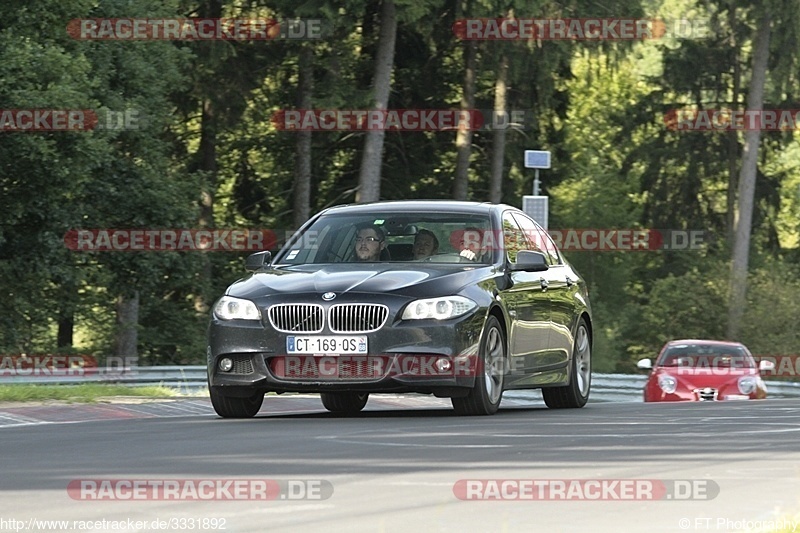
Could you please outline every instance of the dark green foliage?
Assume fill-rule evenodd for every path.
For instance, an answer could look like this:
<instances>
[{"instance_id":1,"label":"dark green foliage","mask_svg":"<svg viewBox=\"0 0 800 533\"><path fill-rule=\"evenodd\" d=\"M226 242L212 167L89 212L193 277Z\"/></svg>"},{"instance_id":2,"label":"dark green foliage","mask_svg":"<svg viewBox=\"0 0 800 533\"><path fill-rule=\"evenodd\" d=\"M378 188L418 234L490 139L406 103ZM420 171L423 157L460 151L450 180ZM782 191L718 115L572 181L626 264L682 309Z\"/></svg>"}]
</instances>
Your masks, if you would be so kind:
<instances>
[{"instance_id":1,"label":"dark green foliage","mask_svg":"<svg viewBox=\"0 0 800 533\"><path fill-rule=\"evenodd\" d=\"M363 109L368 106L379 22L379 1L309 2L246 0L5 0L0 30L0 107L140 111L139 129L77 133L0 133L0 289L7 307L0 319L0 352L88 351L103 355L112 352L116 333L114 301L139 294L138 350L143 363L202 363L208 308L226 285L241 276L245 252L132 252L78 253L66 249L63 234L75 228L195 228L201 222L221 228L292 230L295 133L276 130L270 121L275 110L296 108L300 47L313 49L315 109ZM631 371L638 356L651 356L669 337L722 337L725 330L729 245L728 186L741 158L741 134L672 131L664 126L664 113L680 107L742 108L756 9L745 1L703 0L685 16L709 17L713 33L702 39L668 39L654 43L544 41L533 43L487 41L478 43L476 109L492 109L499 57L509 58L508 109L526 112L525 125L507 132L503 201L518 206L531 189L534 172L522 168L523 149L547 149L553 152L553 168L542 173L543 192L550 195L552 228L617 228L700 229L715 237L713 244L697 252L574 252L567 255L588 280L593 295L597 371ZM397 1L399 26L389 108L454 109L460 105L464 66L463 48L451 28L458 17L498 17L512 8L520 17L674 16L678 1L508 2ZM752 283L743 338L755 352L792 351L800 278L796 269L800 207L800 149L789 132L764 133L754 216ZM327 39L302 43L289 41L142 42L78 41L65 34L68 20L81 17L212 16L323 18L330 29ZM381 191L384 199L450 197L455 166L455 132L386 133ZM312 136L311 212L355 199L364 132L318 132ZM800 12L792 0L774 0L775 27L767 93L771 107L797 108ZM487 201L493 133L484 129L473 136L469 197ZM75 335L71 343L59 343L58 323ZM206 213L199 208L202 192L214 200Z\"/></svg>"}]
</instances>

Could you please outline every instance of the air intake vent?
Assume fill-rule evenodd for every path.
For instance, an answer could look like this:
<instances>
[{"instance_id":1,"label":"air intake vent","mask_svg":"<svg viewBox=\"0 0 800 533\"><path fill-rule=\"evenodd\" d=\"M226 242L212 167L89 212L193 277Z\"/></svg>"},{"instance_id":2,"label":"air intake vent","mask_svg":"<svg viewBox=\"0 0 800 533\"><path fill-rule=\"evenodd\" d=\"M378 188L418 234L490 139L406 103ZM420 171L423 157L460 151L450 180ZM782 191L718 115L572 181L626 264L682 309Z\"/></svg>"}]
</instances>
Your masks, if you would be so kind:
<instances>
[{"instance_id":1,"label":"air intake vent","mask_svg":"<svg viewBox=\"0 0 800 533\"><path fill-rule=\"evenodd\" d=\"M252 374L254 370L252 361L250 355L235 355L237 356L230 356L233 361L233 367L230 373L232 374L245 375Z\"/></svg>"}]
</instances>

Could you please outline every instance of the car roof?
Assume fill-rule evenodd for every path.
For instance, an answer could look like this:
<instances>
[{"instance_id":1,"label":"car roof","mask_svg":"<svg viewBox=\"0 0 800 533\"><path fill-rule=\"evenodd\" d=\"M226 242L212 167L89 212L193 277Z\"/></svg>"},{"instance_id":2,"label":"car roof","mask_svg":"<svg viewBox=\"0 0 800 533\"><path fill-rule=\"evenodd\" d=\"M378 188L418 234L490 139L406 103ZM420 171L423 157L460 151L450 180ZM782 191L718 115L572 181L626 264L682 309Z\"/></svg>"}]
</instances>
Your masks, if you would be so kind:
<instances>
[{"instance_id":1,"label":"car roof","mask_svg":"<svg viewBox=\"0 0 800 533\"><path fill-rule=\"evenodd\" d=\"M386 201L342 205L331 207L325 210L324 214L331 214L341 210L351 214L370 213L395 212L399 211L408 212L431 212L488 214L494 211L510 209L518 210L518 208L503 204L495 204L488 202L476 202L449 200L439 200L428 199L424 200L408 200Z\"/></svg>"},{"instance_id":2,"label":"car roof","mask_svg":"<svg viewBox=\"0 0 800 533\"><path fill-rule=\"evenodd\" d=\"M673 340L666 343L665 347L666 347L678 344L702 344L718 346L730 346L745 347L742 343L734 341L706 340L707 339L683 339L679 340Z\"/></svg>"}]
</instances>

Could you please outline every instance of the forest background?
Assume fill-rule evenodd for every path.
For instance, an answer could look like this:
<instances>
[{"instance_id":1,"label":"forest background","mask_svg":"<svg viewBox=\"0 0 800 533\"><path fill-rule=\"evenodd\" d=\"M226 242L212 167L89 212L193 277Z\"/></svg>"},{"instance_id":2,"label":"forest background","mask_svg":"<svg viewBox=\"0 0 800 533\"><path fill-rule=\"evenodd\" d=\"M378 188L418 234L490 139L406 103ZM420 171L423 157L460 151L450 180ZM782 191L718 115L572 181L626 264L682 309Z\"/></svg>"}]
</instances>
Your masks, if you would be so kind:
<instances>
[{"instance_id":1,"label":"forest background","mask_svg":"<svg viewBox=\"0 0 800 533\"><path fill-rule=\"evenodd\" d=\"M287 0L3 0L0 21L0 109L90 109L101 117L134 115L134 127L76 132L0 132L0 289L6 309L0 316L0 353L136 355L141 364L195 364L203 362L209 308L228 284L242 276L245 251L81 252L70 249L64 235L81 228L238 228L289 231L326 206L362 201L422 198L502 202L517 206L532 189L533 172L522 164L525 149L551 150L552 168L541 173L542 193L550 197L549 228L649 228L704 232L704 245L692 250L566 252L589 284L596 321L594 371L634 371L636 359L654 355L665 340L676 338L734 338L759 355L798 354L800 303L800 136L797 131L686 131L668 127L672 110L800 109L800 5L794 0L610 0L601 4L587 0L356 0L295 2ZM76 39L67 29L73 19L124 17L314 19L325 29L320 39L123 41ZM523 123L474 131L300 132L279 130L271 118L281 109L476 109L525 112ZM499 17L660 19L668 33L648 40L462 40L452 28L458 19Z\"/></svg>"}]
</instances>

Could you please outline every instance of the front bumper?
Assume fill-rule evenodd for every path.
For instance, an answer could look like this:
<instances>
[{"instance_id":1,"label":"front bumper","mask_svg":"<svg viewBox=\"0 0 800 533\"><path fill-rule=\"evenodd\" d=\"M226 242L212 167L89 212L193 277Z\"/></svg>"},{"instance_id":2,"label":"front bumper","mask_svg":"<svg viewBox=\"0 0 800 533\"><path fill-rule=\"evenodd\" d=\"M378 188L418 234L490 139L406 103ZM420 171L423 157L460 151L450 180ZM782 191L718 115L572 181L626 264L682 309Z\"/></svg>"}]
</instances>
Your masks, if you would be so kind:
<instances>
[{"instance_id":1,"label":"front bumper","mask_svg":"<svg viewBox=\"0 0 800 533\"><path fill-rule=\"evenodd\" d=\"M654 390L645 393L645 402L657 402L708 401L712 402L721 401L736 401L758 399L766 398L766 392L760 389L748 395L741 394L736 387L727 387L720 389L709 387L703 387L690 390L685 389L676 391L675 393L665 393L655 386Z\"/></svg>"},{"instance_id":2,"label":"front bumper","mask_svg":"<svg viewBox=\"0 0 800 533\"><path fill-rule=\"evenodd\" d=\"M209 342L207 352L209 385L226 395L245 397L262 392L323 392L346 391L371 392L417 392L448 396L459 396L474 385L478 351L485 311L479 308L467 315L445 321L427 320L402 321L394 319L396 308L382 329L367 334L369 353L357 355L314 354L300 355L287 354L286 346L288 334L279 332L263 321L222 320L212 317L209 327ZM229 357L233 364L229 372L220 371L219 360ZM318 335L335 335L329 331L323 331Z\"/></svg>"}]
</instances>

